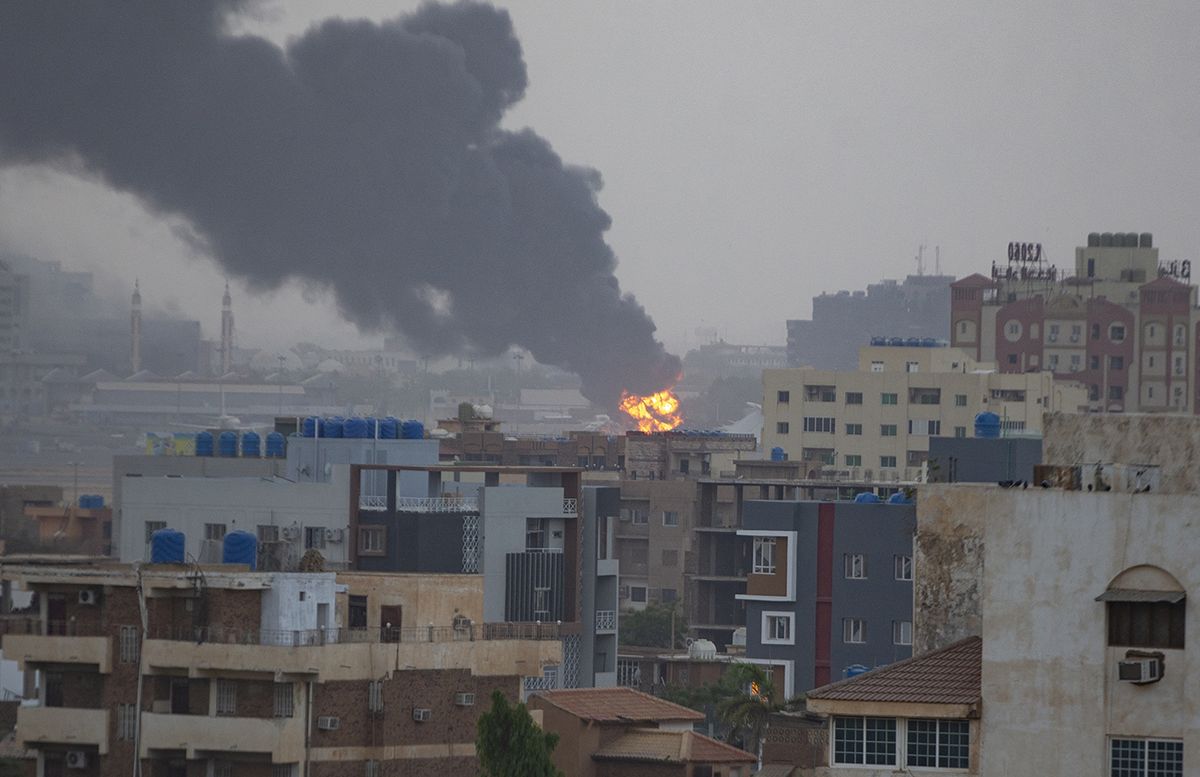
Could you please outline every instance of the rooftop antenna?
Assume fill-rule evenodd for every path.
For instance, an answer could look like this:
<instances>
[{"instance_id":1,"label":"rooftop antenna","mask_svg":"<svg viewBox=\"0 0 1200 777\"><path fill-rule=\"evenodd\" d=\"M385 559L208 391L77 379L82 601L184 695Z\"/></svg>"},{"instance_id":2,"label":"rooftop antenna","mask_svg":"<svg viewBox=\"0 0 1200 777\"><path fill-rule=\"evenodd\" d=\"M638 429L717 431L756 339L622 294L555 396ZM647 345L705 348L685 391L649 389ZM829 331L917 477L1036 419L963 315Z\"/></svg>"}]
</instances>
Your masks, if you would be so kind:
<instances>
[{"instance_id":1,"label":"rooftop antenna","mask_svg":"<svg viewBox=\"0 0 1200 777\"><path fill-rule=\"evenodd\" d=\"M917 256L915 258L917 269L918 276L922 276L924 273L924 264L923 253L926 245L922 244L918 246Z\"/></svg>"},{"instance_id":2,"label":"rooftop antenna","mask_svg":"<svg viewBox=\"0 0 1200 777\"><path fill-rule=\"evenodd\" d=\"M935 275L941 275L940 256L940 246L935 246Z\"/></svg>"}]
</instances>

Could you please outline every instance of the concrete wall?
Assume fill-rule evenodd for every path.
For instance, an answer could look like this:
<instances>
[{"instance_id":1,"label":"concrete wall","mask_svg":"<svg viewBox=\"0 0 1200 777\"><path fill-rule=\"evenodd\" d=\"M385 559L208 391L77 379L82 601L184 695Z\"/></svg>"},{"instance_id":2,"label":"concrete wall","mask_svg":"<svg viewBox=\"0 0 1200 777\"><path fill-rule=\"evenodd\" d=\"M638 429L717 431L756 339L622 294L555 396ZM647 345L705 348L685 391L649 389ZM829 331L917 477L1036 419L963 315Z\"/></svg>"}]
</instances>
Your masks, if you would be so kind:
<instances>
[{"instance_id":1,"label":"concrete wall","mask_svg":"<svg viewBox=\"0 0 1200 777\"><path fill-rule=\"evenodd\" d=\"M271 587L263 592L261 602L261 629L266 630L311 630L336 626L335 577L334 573L273 573L271 579ZM325 605L323 621L321 605Z\"/></svg>"},{"instance_id":2,"label":"concrete wall","mask_svg":"<svg viewBox=\"0 0 1200 777\"><path fill-rule=\"evenodd\" d=\"M482 622L483 579L481 575L383 574L359 572L342 572L337 575L337 582L346 586L347 592L339 595L338 611L343 625L350 595L367 596L367 628L373 630L380 628L380 607L390 605L402 606L402 628L413 628L430 624L437 626L452 626L455 616L461 615L477 623Z\"/></svg>"},{"instance_id":3,"label":"concrete wall","mask_svg":"<svg viewBox=\"0 0 1200 777\"><path fill-rule=\"evenodd\" d=\"M417 466L438 464L439 441L431 439L411 440L386 440L333 438L323 439L292 436L287 441L287 476L292 480L310 482L329 482L334 466L355 464L384 464ZM398 496L438 496L427 493L428 478L424 472L397 472ZM387 472L363 472L362 495L385 495Z\"/></svg>"},{"instance_id":4,"label":"concrete wall","mask_svg":"<svg viewBox=\"0 0 1200 777\"><path fill-rule=\"evenodd\" d=\"M505 610L506 554L525 551L526 519L532 517L563 518L563 489L559 487L537 488L511 487L488 487L480 490L480 519L483 549L481 567L484 578L484 618L489 622L503 621Z\"/></svg>"},{"instance_id":5,"label":"concrete wall","mask_svg":"<svg viewBox=\"0 0 1200 777\"><path fill-rule=\"evenodd\" d=\"M961 639L982 634L981 613L981 592L985 550L983 537L986 517L992 515L992 520L1005 520L1005 516L992 514L988 510L989 491L939 485L926 485L919 488L917 503L917 528L914 553L914 653L919 654L943 647Z\"/></svg>"},{"instance_id":6,"label":"concrete wall","mask_svg":"<svg viewBox=\"0 0 1200 777\"><path fill-rule=\"evenodd\" d=\"M1186 415L1095 414L1081 415L1050 412L1045 419L1045 446L1044 459L1047 464L1066 466L1100 462L1157 465L1160 469L1159 492L1184 494L1200 492L1200 471L1193 464L1200 456L1200 418Z\"/></svg>"},{"instance_id":7,"label":"concrete wall","mask_svg":"<svg viewBox=\"0 0 1200 777\"><path fill-rule=\"evenodd\" d=\"M206 523L223 523L228 533L238 528L255 534L259 525L280 526L280 538L284 528L294 526L299 529L293 552L297 558L304 553L304 527L340 528L344 531L342 542L328 542L320 551L327 561L335 564L346 563L349 494L348 471L341 467L340 476L327 483L293 483L286 481L244 477L222 478L200 477L126 477L122 484L120 559L128 562L146 560L148 556L145 529L146 521L159 521L186 534L186 553L198 557L204 539Z\"/></svg>"},{"instance_id":8,"label":"concrete wall","mask_svg":"<svg viewBox=\"0 0 1200 777\"><path fill-rule=\"evenodd\" d=\"M928 482L960 482L993 483L1008 480L1034 481L1034 467L1042 463L1042 440L1038 438L957 438L944 436L931 438L929 444Z\"/></svg>"}]
</instances>

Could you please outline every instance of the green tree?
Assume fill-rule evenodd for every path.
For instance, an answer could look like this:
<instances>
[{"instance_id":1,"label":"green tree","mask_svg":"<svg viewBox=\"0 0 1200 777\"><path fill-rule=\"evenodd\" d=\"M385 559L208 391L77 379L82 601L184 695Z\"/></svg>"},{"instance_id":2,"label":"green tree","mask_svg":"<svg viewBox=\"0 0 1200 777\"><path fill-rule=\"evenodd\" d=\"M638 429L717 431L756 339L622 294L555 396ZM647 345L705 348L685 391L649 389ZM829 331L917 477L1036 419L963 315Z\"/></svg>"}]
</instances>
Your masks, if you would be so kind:
<instances>
[{"instance_id":1,"label":"green tree","mask_svg":"<svg viewBox=\"0 0 1200 777\"><path fill-rule=\"evenodd\" d=\"M733 693L720 700L716 708L718 717L741 742L743 747L749 751L757 754L761 762L763 740L772 714L803 707L803 697L797 697L791 700L782 699L769 675L760 665L740 663L734 666L723 676L721 684L728 689L732 686Z\"/></svg>"},{"instance_id":2,"label":"green tree","mask_svg":"<svg viewBox=\"0 0 1200 777\"><path fill-rule=\"evenodd\" d=\"M557 734L545 732L536 725L523 702L512 706L499 690L493 692L491 709L479 718L477 729L476 752L480 762L482 773L486 777L564 777L553 765L551 755L558 741Z\"/></svg>"},{"instance_id":3,"label":"green tree","mask_svg":"<svg viewBox=\"0 0 1200 777\"><path fill-rule=\"evenodd\" d=\"M628 611L621 614L619 633L620 642L624 645L670 649L672 645L672 620L674 621L675 637L674 644L678 646L683 644L688 630L686 620L678 610L677 603L670 604L649 604L644 609Z\"/></svg>"}]
</instances>

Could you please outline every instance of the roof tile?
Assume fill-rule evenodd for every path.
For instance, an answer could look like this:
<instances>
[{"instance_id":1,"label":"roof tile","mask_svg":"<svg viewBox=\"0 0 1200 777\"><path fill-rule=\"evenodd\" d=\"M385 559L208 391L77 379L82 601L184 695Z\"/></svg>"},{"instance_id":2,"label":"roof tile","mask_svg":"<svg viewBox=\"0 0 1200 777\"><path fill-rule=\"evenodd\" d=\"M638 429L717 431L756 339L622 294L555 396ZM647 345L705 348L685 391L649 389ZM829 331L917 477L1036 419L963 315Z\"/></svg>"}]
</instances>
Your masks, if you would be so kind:
<instances>
[{"instance_id":1,"label":"roof tile","mask_svg":"<svg viewBox=\"0 0 1200 777\"><path fill-rule=\"evenodd\" d=\"M619 687L557 690L538 693L539 697L581 719L598 722L617 722L703 720L704 714L630 688Z\"/></svg>"},{"instance_id":2,"label":"roof tile","mask_svg":"<svg viewBox=\"0 0 1200 777\"><path fill-rule=\"evenodd\" d=\"M980 701L981 689L982 640L978 637L970 637L938 650L892 664L812 690L805 695L810 699L881 702L948 704L975 704Z\"/></svg>"},{"instance_id":3,"label":"roof tile","mask_svg":"<svg viewBox=\"0 0 1200 777\"><path fill-rule=\"evenodd\" d=\"M753 763L756 759L754 755L692 731L667 731L655 729L632 729L606 744L592 755L594 760L607 761L639 761L712 764L719 763Z\"/></svg>"}]
</instances>

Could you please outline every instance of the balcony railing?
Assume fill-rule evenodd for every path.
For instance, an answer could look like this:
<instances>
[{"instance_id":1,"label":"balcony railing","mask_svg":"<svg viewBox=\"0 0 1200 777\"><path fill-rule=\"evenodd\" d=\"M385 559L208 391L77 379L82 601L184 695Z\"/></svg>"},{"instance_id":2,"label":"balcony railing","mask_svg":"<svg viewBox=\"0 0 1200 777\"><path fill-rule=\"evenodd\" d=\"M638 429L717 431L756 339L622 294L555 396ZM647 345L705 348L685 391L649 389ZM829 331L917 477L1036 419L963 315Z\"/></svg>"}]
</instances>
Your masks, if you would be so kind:
<instances>
[{"instance_id":1,"label":"balcony railing","mask_svg":"<svg viewBox=\"0 0 1200 777\"><path fill-rule=\"evenodd\" d=\"M478 512L478 498L463 496L459 497L397 497L397 511L404 512L449 513L456 512Z\"/></svg>"},{"instance_id":2,"label":"balcony railing","mask_svg":"<svg viewBox=\"0 0 1200 777\"><path fill-rule=\"evenodd\" d=\"M203 643L237 644L284 647L296 647L364 643L485 641L494 640L556 640L561 638L561 627L556 623L514 623L472 624L457 626L383 627L373 629L339 627L305 630L234 629L220 626L198 627L174 627L150 628L149 639Z\"/></svg>"},{"instance_id":3,"label":"balcony railing","mask_svg":"<svg viewBox=\"0 0 1200 777\"><path fill-rule=\"evenodd\" d=\"M596 632L611 632L616 630L617 626L617 614L615 610L597 610L595 614L596 618L595 625Z\"/></svg>"},{"instance_id":4,"label":"balcony railing","mask_svg":"<svg viewBox=\"0 0 1200 777\"><path fill-rule=\"evenodd\" d=\"M578 500L575 498L567 498L563 500L563 515L576 515L578 512Z\"/></svg>"},{"instance_id":5,"label":"balcony railing","mask_svg":"<svg viewBox=\"0 0 1200 777\"><path fill-rule=\"evenodd\" d=\"M359 506L361 510L376 511L385 511L387 508L387 495L360 495L359 500Z\"/></svg>"}]
</instances>

